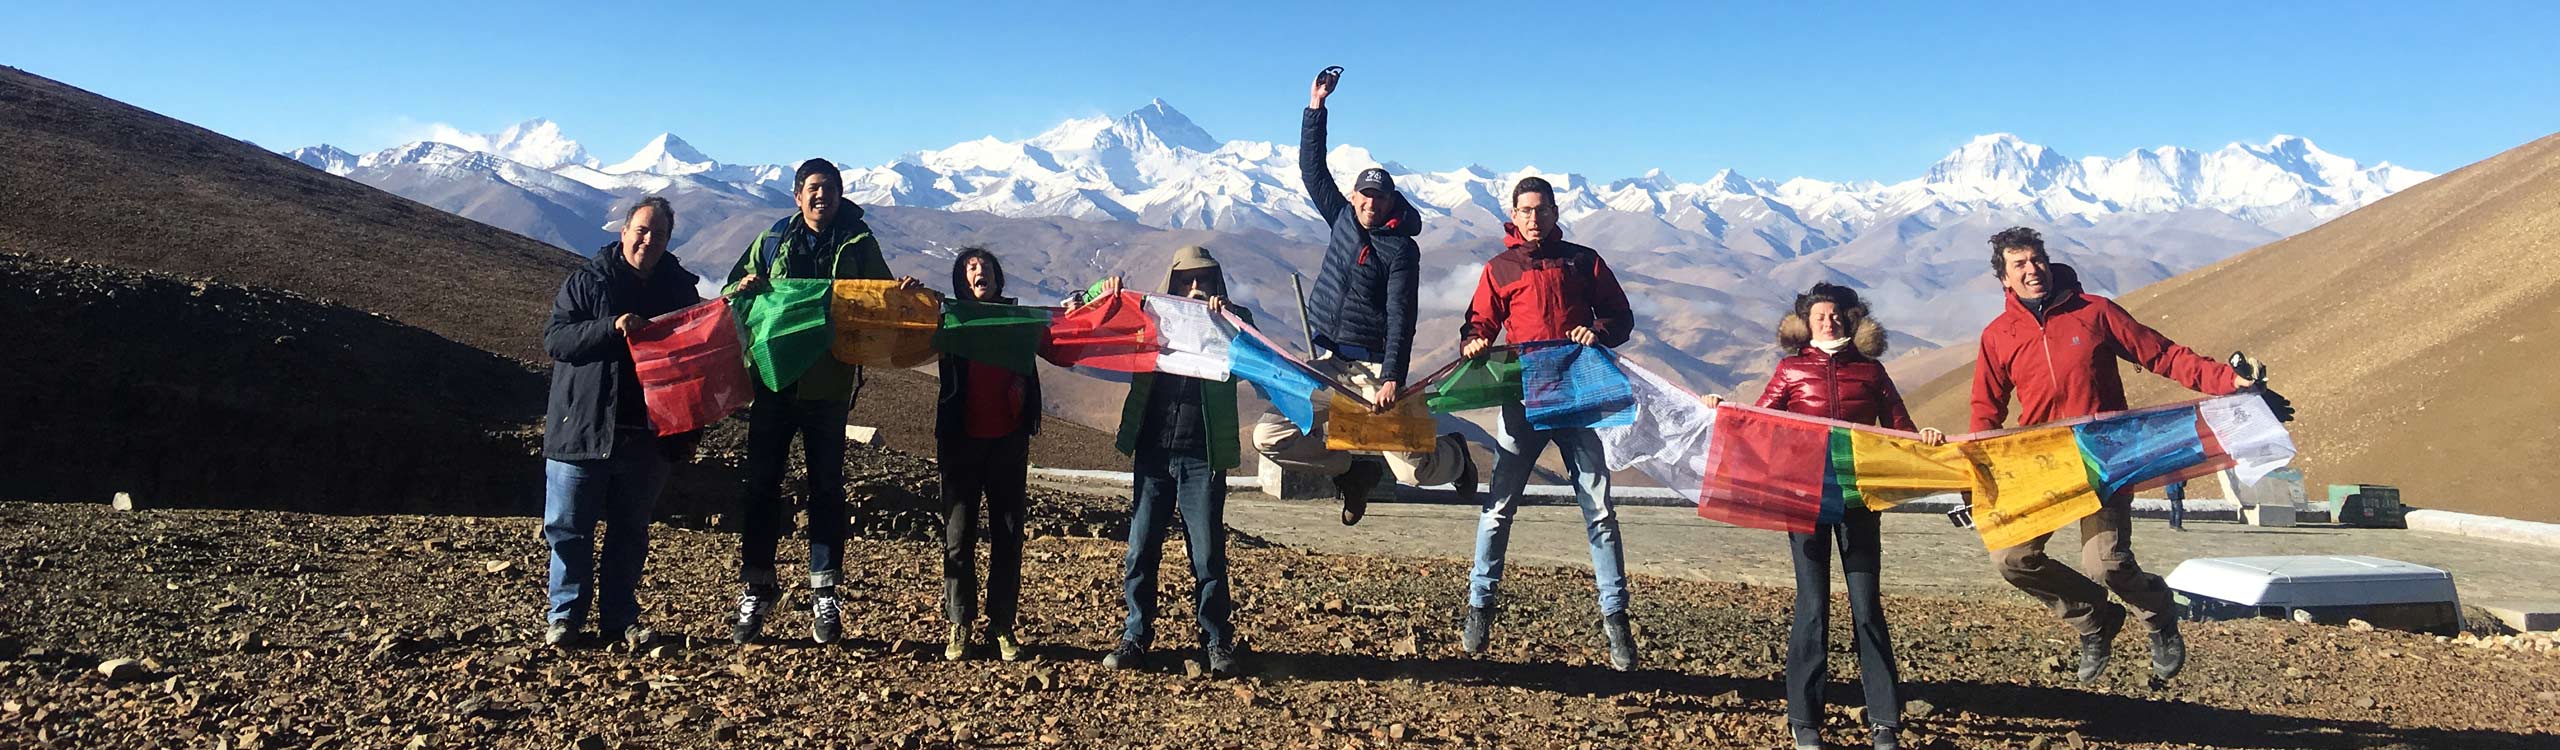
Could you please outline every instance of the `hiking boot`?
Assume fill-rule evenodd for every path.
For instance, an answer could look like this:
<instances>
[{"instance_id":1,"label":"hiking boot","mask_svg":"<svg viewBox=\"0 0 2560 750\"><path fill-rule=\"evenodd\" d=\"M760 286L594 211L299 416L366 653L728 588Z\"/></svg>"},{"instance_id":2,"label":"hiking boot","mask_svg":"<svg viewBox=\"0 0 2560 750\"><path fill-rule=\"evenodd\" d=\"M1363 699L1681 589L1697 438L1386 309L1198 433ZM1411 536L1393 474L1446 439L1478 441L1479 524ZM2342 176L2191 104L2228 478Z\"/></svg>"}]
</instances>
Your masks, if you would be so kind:
<instances>
[{"instance_id":1,"label":"hiking boot","mask_svg":"<svg viewBox=\"0 0 2560 750\"><path fill-rule=\"evenodd\" d=\"M966 657L970 640L970 636L966 625L958 624L952 624L948 630L947 643L943 656L946 661L960 661Z\"/></svg>"},{"instance_id":2,"label":"hiking boot","mask_svg":"<svg viewBox=\"0 0 2560 750\"><path fill-rule=\"evenodd\" d=\"M1603 628L1608 641L1610 667L1616 671L1625 672L1633 670L1637 663L1637 652L1628 615L1623 611L1604 617Z\"/></svg>"},{"instance_id":3,"label":"hiking boot","mask_svg":"<svg viewBox=\"0 0 2560 750\"><path fill-rule=\"evenodd\" d=\"M1105 668L1133 670L1144 668L1146 660L1146 649L1132 641L1123 640L1108 654L1103 658L1102 663Z\"/></svg>"},{"instance_id":4,"label":"hiking boot","mask_svg":"<svg viewBox=\"0 0 2560 750\"><path fill-rule=\"evenodd\" d=\"M658 638L657 634L651 629L638 624L634 624L625 627L622 631L621 636L624 642L633 653L641 652L657 642Z\"/></svg>"},{"instance_id":5,"label":"hiking boot","mask_svg":"<svg viewBox=\"0 0 2560 750\"><path fill-rule=\"evenodd\" d=\"M1791 725L1792 743L1795 750L1823 750L1823 745L1820 738L1818 729L1814 727L1798 726Z\"/></svg>"},{"instance_id":6,"label":"hiking boot","mask_svg":"<svg viewBox=\"0 0 2560 750\"><path fill-rule=\"evenodd\" d=\"M2164 682L2173 678L2182 671L2186 658L2186 647L2174 619L2166 626L2152 632L2150 636L2152 659L2152 672L2155 679Z\"/></svg>"},{"instance_id":7,"label":"hiking boot","mask_svg":"<svg viewBox=\"0 0 2560 750\"><path fill-rule=\"evenodd\" d=\"M830 587L813 596L812 613L812 628L813 640L820 645L833 644L841 638L841 603L833 588Z\"/></svg>"},{"instance_id":8,"label":"hiking boot","mask_svg":"<svg viewBox=\"0 0 2560 750\"><path fill-rule=\"evenodd\" d=\"M1341 522L1345 526L1355 525L1364 517L1369 495L1379 483L1385 473L1378 462L1355 460L1347 470L1333 479L1342 501Z\"/></svg>"},{"instance_id":9,"label":"hiking boot","mask_svg":"<svg viewBox=\"0 0 2560 750\"><path fill-rule=\"evenodd\" d=\"M555 620L548 623L545 630L543 640L546 646L557 648L568 648L575 645L577 632L566 620Z\"/></svg>"},{"instance_id":10,"label":"hiking boot","mask_svg":"<svg viewBox=\"0 0 2560 750\"><path fill-rule=\"evenodd\" d=\"M1219 644L1206 647L1206 667L1212 675L1222 677L1232 676L1238 673L1239 664L1234 650L1228 646Z\"/></svg>"},{"instance_id":11,"label":"hiking boot","mask_svg":"<svg viewBox=\"0 0 2560 750\"><path fill-rule=\"evenodd\" d=\"M2121 607L2109 603L2109 607L2114 607L2112 613L2101 620L2100 632L2082 636L2080 643L2080 661L2076 676L2081 683L2093 683L2101 678L2112 657L2112 642L2122 628L2125 612Z\"/></svg>"},{"instance_id":12,"label":"hiking boot","mask_svg":"<svg viewBox=\"0 0 2560 750\"><path fill-rule=\"evenodd\" d=\"M1495 612L1489 607L1475 607L1471 606L1465 619L1462 637L1462 649L1468 654L1482 654L1488 646L1490 628L1495 618Z\"/></svg>"},{"instance_id":13,"label":"hiking boot","mask_svg":"<svg viewBox=\"0 0 2560 750\"><path fill-rule=\"evenodd\" d=\"M1898 730L1891 727L1880 727L1873 727L1872 733L1871 747L1875 750L1899 750Z\"/></svg>"},{"instance_id":14,"label":"hiking boot","mask_svg":"<svg viewBox=\"0 0 2560 750\"><path fill-rule=\"evenodd\" d=\"M1480 485L1480 478L1477 465L1471 451L1461 449L1460 454L1462 461L1461 470L1451 484L1460 502L1469 505L1475 504ZM1454 432L1444 436L1443 440L1455 440L1464 447L1463 437Z\"/></svg>"},{"instance_id":15,"label":"hiking boot","mask_svg":"<svg viewBox=\"0 0 2560 750\"><path fill-rule=\"evenodd\" d=\"M1007 662L1019 661L1024 654L1024 649L1018 638L1011 632L996 633L991 638L997 649L1000 659Z\"/></svg>"},{"instance_id":16,"label":"hiking boot","mask_svg":"<svg viewBox=\"0 0 2560 750\"><path fill-rule=\"evenodd\" d=\"M733 643L744 645L752 642L760 635L768 616L778 597L779 591L768 587L748 586L740 597L737 614L733 622L731 637Z\"/></svg>"}]
</instances>

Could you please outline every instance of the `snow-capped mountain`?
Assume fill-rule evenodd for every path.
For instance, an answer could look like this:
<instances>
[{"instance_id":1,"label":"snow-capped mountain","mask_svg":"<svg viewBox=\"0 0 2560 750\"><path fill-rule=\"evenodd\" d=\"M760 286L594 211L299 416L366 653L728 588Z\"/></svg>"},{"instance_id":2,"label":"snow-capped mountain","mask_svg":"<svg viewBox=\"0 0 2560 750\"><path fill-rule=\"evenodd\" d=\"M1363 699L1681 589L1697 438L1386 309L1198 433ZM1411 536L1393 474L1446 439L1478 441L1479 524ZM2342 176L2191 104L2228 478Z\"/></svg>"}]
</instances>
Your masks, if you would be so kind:
<instances>
[{"instance_id":1,"label":"snow-capped mountain","mask_svg":"<svg viewBox=\"0 0 2560 750\"><path fill-rule=\"evenodd\" d=\"M2386 163L2371 166L2323 151L2307 139L2283 134L2264 144L2231 144L2210 153L2176 146L2134 151L2119 158L2069 156L2005 133L1976 137L1911 179L1893 184L1754 179L1725 169L1699 182L1681 182L1659 171L1603 183L1575 174L1528 167L1504 173L1473 165L1449 171L1421 171L1386 163L1441 238L1498 236L1510 184L1534 173L1556 183L1567 223L1607 210L1645 215L1731 251L1787 259L1845 244L1899 217L1924 216L1934 221L1985 210L2041 221L2085 221L2112 215L2210 209L2283 234L2294 233L2432 176ZM988 138L910 153L889 164L847 170L848 194L859 203L988 212L1001 216L1133 221L1162 228L1273 232L1296 237L1320 237L1321 225L1298 180L1295 144L1219 140L1160 98L1126 115L1069 120L1022 142ZM625 160L601 166L548 120L532 120L493 134L442 133L433 141L491 155L609 192L728 188L755 195L788 194L788 166L722 164L674 134L661 134ZM334 173L406 157L388 152L360 157L323 145L288 155ZM1382 162L1356 145L1334 145L1327 159L1338 180ZM1343 122L1337 132L1356 132L1357 122Z\"/></svg>"},{"instance_id":2,"label":"snow-capped mountain","mask_svg":"<svg viewBox=\"0 0 2560 750\"><path fill-rule=\"evenodd\" d=\"M453 145L472 151L493 154L532 168L547 170L574 165L593 167L596 162L579 143L564 136L556 123L543 119L532 119L492 134L472 134L440 126L425 140Z\"/></svg>"},{"instance_id":3,"label":"snow-capped mountain","mask_svg":"<svg viewBox=\"0 0 2560 750\"><path fill-rule=\"evenodd\" d=\"M1384 164L1425 217L1424 329L1448 330L1481 261L1497 252L1510 187L1523 176L1543 176L1556 186L1567 233L1608 253L1648 321L1629 351L1685 375L1698 387L1726 388L1758 376L1774 356L1765 331L1796 291L1819 279L1859 287L1890 321L1904 352L1967 340L1998 308L1996 287L1984 272L1982 239L2008 225L2038 226L2094 292L2118 294L2301 231L2433 176L2385 163L2368 166L2289 135L2207 151L2168 146L2109 157L2072 157L2004 132L1976 137L1909 179L1891 183L1756 178L1725 169L1692 183L1658 171L1608 181L1530 166L1503 172L1474 164L1437 172L1384 161L1357 145L1331 144L1325 159L1339 184L1368 166ZM1024 279L1065 290L1100 273L1159 274L1161 256L1182 244L1211 243L1252 256L1238 299L1285 318L1294 298L1254 299L1257 282L1315 268L1325 230L1301 184L1296 143L1219 140L1161 99L1122 116L1075 119L1019 142L987 138L909 153L884 165L845 167L848 197L875 210L894 268L931 279L960 242L994 243ZM666 195L678 210L674 252L698 272L726 268L748 240L790 213L790 165L726 165L673 134L661 134L625 160L602 166L548 121L535 120L486 137L455 134L360 155L324 145L287 152L287 157L464 215L583 252L609 240L625 207L642 195ZM1355 114L1334 121L1336 136L1359 133Z\"/></svg>"}]
</instances>

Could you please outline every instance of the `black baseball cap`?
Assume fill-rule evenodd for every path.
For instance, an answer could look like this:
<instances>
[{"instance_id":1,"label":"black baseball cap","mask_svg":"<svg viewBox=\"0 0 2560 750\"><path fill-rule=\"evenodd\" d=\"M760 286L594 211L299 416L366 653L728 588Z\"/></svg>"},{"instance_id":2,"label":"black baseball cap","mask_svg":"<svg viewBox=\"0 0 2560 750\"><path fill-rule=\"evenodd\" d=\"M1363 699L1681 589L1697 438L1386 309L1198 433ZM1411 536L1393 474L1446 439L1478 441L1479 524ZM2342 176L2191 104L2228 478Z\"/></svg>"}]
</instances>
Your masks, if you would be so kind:
<instances>
[{"instance_id":1,"label":"black baseball cap","mask_svg":"<svg viewBox=\"0 0 2560 750\"><path fill-rule=\"evenodd\" d=\"M1361 172L1355 180L1354 189L1359 192L1365 192L1373 190L1388 194L1394 193L1396 189L1389 173L1382 168L1372 167Z\"/></svg>"}]
</instances>

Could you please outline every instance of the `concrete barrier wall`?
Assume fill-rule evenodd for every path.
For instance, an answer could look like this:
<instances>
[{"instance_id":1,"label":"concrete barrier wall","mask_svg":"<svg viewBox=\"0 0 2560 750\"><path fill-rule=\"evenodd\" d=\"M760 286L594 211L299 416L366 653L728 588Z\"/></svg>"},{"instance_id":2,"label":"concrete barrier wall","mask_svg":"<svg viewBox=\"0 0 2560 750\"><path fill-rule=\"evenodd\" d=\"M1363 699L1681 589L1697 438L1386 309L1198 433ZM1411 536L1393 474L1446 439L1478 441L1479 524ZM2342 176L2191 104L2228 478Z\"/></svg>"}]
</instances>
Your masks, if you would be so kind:
<instances>
[{"instance_id":1,"label":"concrete barrier wall","mask_svg":"<svg viewBox=\"0 0 2560 750\"><path fill-rule=\"evenodd\" d=\"M2560 525L2446 511L2418 509L2409 511L2405 516L2409 530L2459 535L2468 537L2560 548Z\"/></svg>"}]
</instances>

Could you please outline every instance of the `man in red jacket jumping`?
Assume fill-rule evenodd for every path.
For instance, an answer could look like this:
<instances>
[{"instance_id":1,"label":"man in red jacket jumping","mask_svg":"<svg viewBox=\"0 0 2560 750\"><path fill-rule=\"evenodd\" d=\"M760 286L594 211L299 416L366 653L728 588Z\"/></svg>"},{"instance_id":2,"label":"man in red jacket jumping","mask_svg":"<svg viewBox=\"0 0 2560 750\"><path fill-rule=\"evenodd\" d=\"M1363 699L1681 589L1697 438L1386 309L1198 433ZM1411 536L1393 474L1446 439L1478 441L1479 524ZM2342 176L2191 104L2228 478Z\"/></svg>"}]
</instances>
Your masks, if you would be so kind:
<instances>
[{"instance_id":1,"label":"man in red jacket jumping","mask_svg":"<svg viewBox=\"0 0 2560 750\"><path fill-rule=\"evenodd\" d=\"M1507 224L1506 250L1485 265L1464 323L1461 357L1472 358L1484 353L1498 336L1514 343L1569 341L1577 345L1615 348L1629 341L1634 322L1630 304L1617 278L1594 249L1563 240L1554 188L1543 178L1527 177L1516 183L1511 196L1513 222ZM1590 428L1537 429L1519 402L1504 405L1495 435L1496 454L1490 493L1482 500L1462 648L1470 654L1486 651L1507 555L1508 536L1526 483L1544 449L1553 444L1563 455L1586 526L1611 668L1624 672L1635 668L1637 657L1627 610L1629 598L1619 524L1615 515L1602 441Z\"/></svg>"},{"instance_id":2,"label":"man in red jacket jumping","mask_svg":"<svg viewBox=\"0 0 2560 750\"><path fill-rule=\"evenodd\" d=\"M1971 430L1984 431L2002 428L2014 395L2022 427L2128 408L2116 362L2120 357L2190 389L2215 396L2250 390L2263 394L2280 419L2290 419L2291 405L2263 386L2264 367L2244 357L2235 358L2238 369L2203 357L2139 322L2111 300L2083 292L2070 268L2051 264L2038 232L2015 226L1992 236L1992 264L2008 295L2005 311L1983 329L1972 386ZM2162 578L2141 569L2130 546L2130 492L2105 499L2101 511L2080 521L2082 567L2104 584L2047 556L2044 547L2050 535L1991 553L2003 578L2051 608L2081 635L2079 680L2092 683L2102 675L2129 609L2150 631L2153 676L2164 681L2181 671L2186 657L2173 599ZM2108 601L2110 589L2124 604Z\"/></svg>"}]
</instances>

